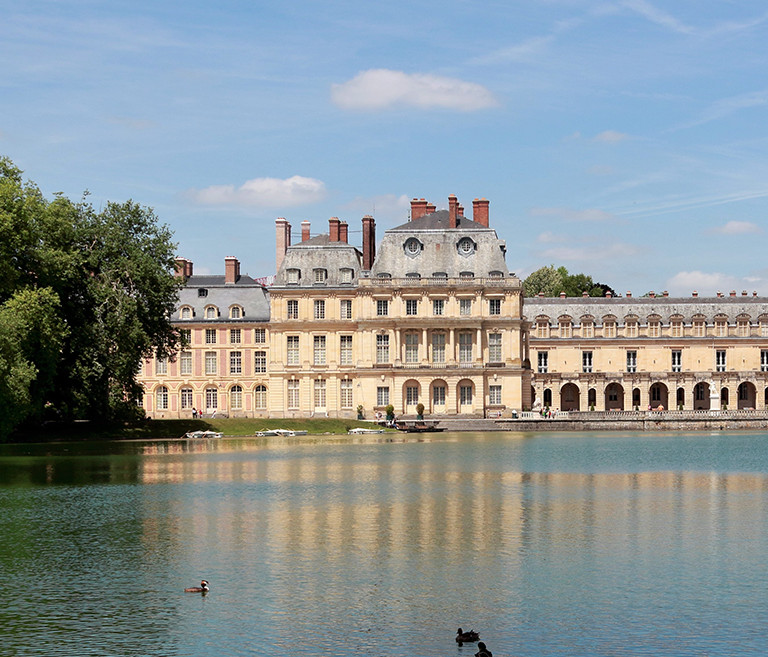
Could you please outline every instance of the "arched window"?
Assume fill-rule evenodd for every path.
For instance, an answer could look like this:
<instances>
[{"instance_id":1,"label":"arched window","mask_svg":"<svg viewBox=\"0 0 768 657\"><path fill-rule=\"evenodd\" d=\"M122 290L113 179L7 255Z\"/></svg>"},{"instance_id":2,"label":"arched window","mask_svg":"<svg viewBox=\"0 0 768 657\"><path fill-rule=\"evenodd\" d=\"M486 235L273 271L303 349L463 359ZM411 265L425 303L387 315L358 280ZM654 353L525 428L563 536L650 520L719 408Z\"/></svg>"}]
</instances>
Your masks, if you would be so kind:
<instances>
[{"instance_id":1,"label":"arched window","mask_svg":"<svg viewBox=\"0 0 768 657\"><path fill-rule=\"evenodd\" d=\"M255 388L254 394L255 408L258 409L267 409L267 389L265 385L260 385Z\"/></svg>"},{"instance_id":2,"label":"arched window","mask_svg":"<svg viewBox=\"0 0 768 657\"><path fill-rule=\"evenodd\" d=\"M243 317L242 309L241 307L236 305L237 306L232 306L230 310L230 318L235 319L239 319Z\"/></svg>"},{"instance_id":3,"label":"arched window","mask_svg":"<svg viewBox=\"0 0 768 657\"><path fill-rule=\"evenodd\" d=\"M207 306L205 310L205 319L214 319L218 318L218 309L214 306Z\"/></svg>"},{"instance_id":4,"label":"arched window","mask_svg":"<svg viewBox=\"0 0 768 657\"><path fill-rule=\"evenodd\" d=\"M236 410L242 409L242 387L238 385L234 385L230 390L230 408Z\"/></svg>"},{"instance_id":5,"label":"arched window","mask_svg":"<svg viewBox=\"0 0 768 657\"><path fill-rule=\"evenodd\" d=\"M189 306L185 306L181 308L180 317L182 319L191 319L192 317L192 310Z\"/></svg>"}]
</instances>

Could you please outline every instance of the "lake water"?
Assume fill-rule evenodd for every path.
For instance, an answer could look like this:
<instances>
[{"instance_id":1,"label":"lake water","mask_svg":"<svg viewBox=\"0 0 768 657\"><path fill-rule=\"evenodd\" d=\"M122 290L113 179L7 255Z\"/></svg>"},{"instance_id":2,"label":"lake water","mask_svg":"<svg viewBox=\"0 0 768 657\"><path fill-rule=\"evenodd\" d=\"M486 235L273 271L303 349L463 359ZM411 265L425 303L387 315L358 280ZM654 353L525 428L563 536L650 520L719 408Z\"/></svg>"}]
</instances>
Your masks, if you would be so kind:
<instances>
[{"instance_id":1,"label":"lake water","mask_svg":"<svg viewBox=\"0 0 768 657\"><path fill-rule=\"evenodd\" d=\"M170 441L0 446L0 571L4 580L0 606L0 655L134 656L341 655L469 657L478 649L471 643L458 648L453 639L457 626L477 630L496 656L765 655L768 613L768 435L739 433L695 434L592 434L442 433L422 441L399 435L390 443L380 436L202 441L197 443ZM212 591L205 596L182 591L208 578Z\"/></svg>"}]
</instances>

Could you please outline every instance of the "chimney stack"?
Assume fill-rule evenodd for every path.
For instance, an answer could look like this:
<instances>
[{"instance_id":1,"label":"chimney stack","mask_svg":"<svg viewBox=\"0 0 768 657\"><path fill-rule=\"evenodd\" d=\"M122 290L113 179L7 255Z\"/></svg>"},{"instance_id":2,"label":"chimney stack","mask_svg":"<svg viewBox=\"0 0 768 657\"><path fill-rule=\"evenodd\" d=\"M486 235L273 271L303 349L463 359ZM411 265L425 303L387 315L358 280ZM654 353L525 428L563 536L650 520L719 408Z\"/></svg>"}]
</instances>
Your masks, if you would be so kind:
<instances>
[{"instance_id":1,"label":"chimney stack","mask_svg":"<svg viewBox=\"0 0 768 657\"><path fill-rule=\"evenodd\" d=\"M458 200L455 194L451 194L448 198L449 204L449 227L453 229L457 228L458 224Z\"/></svg>"},{"instance_id":2,"label":"chimney stack","mask_svg":"<svg viewBox=\"0 0 768 657\"><path fill-rule=\"evenodd\" d=\"M460 204L458 206L458 214L459 218L464 217L464 206Z\"/></svg>"},{"instance_id":3,"label":"chimney stack","mask_svg":"<svg viewBox=\"0 0 768 657\"><path fill-rule=\"evenodd\" d=\"M329 220L329 242L340 242L340 220L336 217L331 217Z\"/></svg>"},{"instance_id":4,"label":"chimney stack","mask_svg":"<svg viewBox=\"0 0 768 657\"><path fill-rule=\"evenodd\" d=\"M185 277L188 278L192 277L193 273L193 262L187 258L185 266Z\"/></svg>"},{"instance_id":5,"label":"chimney stack","mask_svg":"<svg viewBox=\"0 0 768 657\"><path fill-rule=\"evenodd\" d=\"M563 291L562 290L559 294L559 297L562 298L566 298L566 293Z\"/></svg>"},{"instance_id":6,"label":"chimney stack","mask_svg":"<svg viewBox=\"0 0 768 657\"><path fill-rule=\"evenodd\" d=\"M480 199L473 199L473 221L489 228L489 202L486 198Z\"/></svg>"},{"instance_id":7,"label":"chimney stack","mask_svg":"<svg viewBox=\"0 0 768 657\"><path fill-rule=\"evenodd\" d=\"M370 271L372 267L375 257L375 221L372 216L367 215L362 218L363 232L363 261L362 266L363 270Z\"/></svg>"},{"instance_id":8,"label":"chimney stack","mask_svg":"<svg viewBox=\"0 0 768 657\"><path fill-rule=\"evenodd\" d=\"M281 265L288 247L290 246L291 240L291 227L285 218L280 217L276 221L276 263L275 272L279 271Z\"/></svg>"},{"instance_id":9,"label":"chimney stack","mask_svg":"<svg viewBox=\"0 0 768 657\"><path fill-rule=\"evenodd\" d=\"M694 290L692 293L692 297L697 298L698 296L698 291Z\"/></svg>"},{"instance_id":10,"label":"chimney stack","mask_svg":"<svg viewBox=\"0 0 768 657\"><path fill-rule=\"evenodd\" d=\"M631 291L627 291L626 294L626 298L630 298L632 297L632 293Z\"/></svg>"},{"instance_id":11,"label":"chimney stack","mask_svg":"<svg viewBox=\"0 0 768 657\"><path fill-rule=\"evenodd\" d=\"M427 203L426 210L427 208L427 214L431 214L435 212L436 210L436 205L432 203Z\"/></svg>"},{"instance_id":12,"label":"chimney stack","mask_svg":"<svg viewBox=\"0 0 768 657\"><path fill-rule=\"evenodd\" d=\"M664 290L662 294L664 298L669 297L669 292L665 290L665 292Z\"/></svg>"},{"instance_id":13,"label":"chimney stack","mask_svg":"<svg viewBox=\"0 0 768 657\"><path fill-rule=\"evenodd\" d=\"M730 297L736 297L737 295L735 290L731 290L733 291L730 291Z\"/></svg>"},{"instance_id":14,"label":"chimney stack","mask_svg":"<svg viewBox=\"0 0 768 657\"><path fill-rule=\"evenodd\" d=\"M590 296L589 295L588 291L584 290L582 293L582 298L586 298Z\"/></svg>"},{"instance_id":15,"label":"chimney stack","mask_svg":"<svg viewBox=\"0 0 768 657\"><path fill-rule=\"evenodd\" d=\"M308 241L310 238L310 225L311 225L309 220L305 220L301 222L302 238L302 242Z\"/></svg>"},{"instance_id":16,"label":"chimney stack","mask_svg":"<svg viewBox=\"0 0 768 657\"><path fill-rule=\"evenodd\" d=\"M344 243L348 243L348 225L346 221L341 221L339 227L339 241Z\"/></svg>"},{"instance_id":17,"label":"chimney stack","mask_svg":"<svg viewBox=\"0 0 768 657\"><path fill-rule=\"evenodd\" d=\"M175 262L174 277L180 277L186 279L187 263L187 259L182 257L176 257Z\"/></svg>"},{"instance_id":18,"label":"chimney stack","mask_svg":"<svg viewBox=\"0 0 768 657\"><path fill-rule=\"evenodd\" d=\"M415 198L411 200L411 221L415 220L424 216L428 213L427 211L428 205L427 201L423 198L419 199Z\"/></svg>"},{"instance_id":19,"label":"chimney stack","mask_svg":"<svg viewBox=\"0 0 768 657\"><path fill-rule=\"evenodd\" d=\"M240 264L237 258L232 256L225 257L225 284L234 284L240 279Z\"/></svg>"}]
</instances>

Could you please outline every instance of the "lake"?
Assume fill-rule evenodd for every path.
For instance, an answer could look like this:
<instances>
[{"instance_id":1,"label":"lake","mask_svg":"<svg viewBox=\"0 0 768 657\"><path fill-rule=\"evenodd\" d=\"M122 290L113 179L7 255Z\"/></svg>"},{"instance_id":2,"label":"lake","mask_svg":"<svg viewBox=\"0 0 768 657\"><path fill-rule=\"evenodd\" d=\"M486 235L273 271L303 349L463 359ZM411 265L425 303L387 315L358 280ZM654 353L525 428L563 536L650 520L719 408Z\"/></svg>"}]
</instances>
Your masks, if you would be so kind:
<instances>
[{"instance_id":1,"label":"lake","mask_svg":"<svg viewBox=\"0 0 768 657\"><path fill-rule=\"evenodd\" d=\"M0 566L3 577L0 655L136 656L341 655L470 657L477 645L454 643L455 628L476 629L495 656L765 655L768 618L768 433L681 434L545 433L501 432L349 437L323 437L0 445ZM182 591L209 579L212 590L205 596Z\"/></svg>"}]
</instances>

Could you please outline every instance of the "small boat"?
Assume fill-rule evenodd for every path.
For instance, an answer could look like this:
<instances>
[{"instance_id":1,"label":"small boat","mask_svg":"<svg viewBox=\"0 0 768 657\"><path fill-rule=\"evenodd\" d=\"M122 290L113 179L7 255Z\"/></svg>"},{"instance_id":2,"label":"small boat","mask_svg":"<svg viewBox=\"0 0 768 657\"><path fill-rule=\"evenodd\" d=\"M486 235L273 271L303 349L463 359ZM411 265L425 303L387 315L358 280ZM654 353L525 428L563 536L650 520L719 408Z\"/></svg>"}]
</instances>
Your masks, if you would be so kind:
<instances>
[{"instance_id":1,"label":"small boat","mask_svg":"<svg viewBox=\"0 0 768 657\"><path fill-rule=\"evenodd\" d=\"M222 438L223 434L222 432L217 432L208 430L204 431L199 430L197 431L187 432L184 437L187 439L213 439Z\"/></svg>"},{"instance_id":2,"label":"small boat","mask_svg":"<svg viewBox=\"0 0 768 657\"><path fill-rule=\"evenodd\" d=\"M265 431L260 431L255 434L258 437L271 437L279 435L278 430L263 430Z\"/></svg>"},{"instance_id":3,"label":"small boat","mask_svg":"<svg viewBox=\"0 0 768 657\"><path fill-rule=\"evenodd\" d=\"M436 432L441 432L446 429L437 426L437 422L429 423L422 421L401 421L396 423L395 428L398 430L413 433Z\"/></svg>"},{"instance_id":4,"label":"small boat","mask_svg":"<svg viewBox=\"0 0 768 657\"><path fill-rule=\"evenodd\" d=\"M384 429L374 429L370 428L358 427L359 428L350 429L347 434L354 435L377 434L384 433Z\"/></svg>"}]
</instances>

